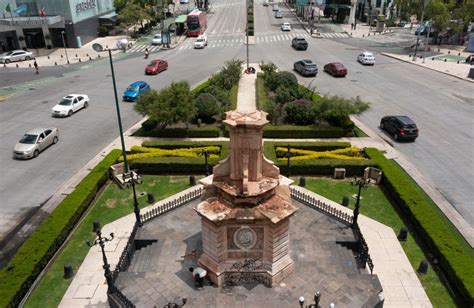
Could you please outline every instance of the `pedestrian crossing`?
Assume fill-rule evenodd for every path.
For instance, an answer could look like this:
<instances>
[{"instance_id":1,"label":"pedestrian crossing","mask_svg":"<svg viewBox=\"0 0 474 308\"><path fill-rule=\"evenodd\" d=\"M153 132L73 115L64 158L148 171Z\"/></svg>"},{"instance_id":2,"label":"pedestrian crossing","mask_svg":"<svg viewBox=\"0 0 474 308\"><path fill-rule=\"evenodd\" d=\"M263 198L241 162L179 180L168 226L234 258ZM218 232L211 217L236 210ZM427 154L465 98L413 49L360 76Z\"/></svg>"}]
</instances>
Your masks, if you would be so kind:
<instances>
[{"instance_id":1,"label":"pedestrian crossing","mask_svg":"<svg viewBox=\"0 0 474 308\"><path fill-rule=\"evenodd\" d=\"M291 33L269 34L261 35L257 35L255 39L256 44L266 44L282 42L286 42L290 43L294 37L303 37L307 39L311 39L310 34L293 32ZM217 36L209 35L209 45L205 48L218 48L238 46L244 44L245 38L242 34L237 37L233 36ZM159 51L162 46L155 46L144 44L136 44L126 52L144 52L147 48L150 53ZM321 38L330 39L339 39L350 38L351 36L345 32L343 33L321 33L319 34ZM179 50L194 49L194 39L188 38L175 49Z\"/></svg>"}]
</instances>

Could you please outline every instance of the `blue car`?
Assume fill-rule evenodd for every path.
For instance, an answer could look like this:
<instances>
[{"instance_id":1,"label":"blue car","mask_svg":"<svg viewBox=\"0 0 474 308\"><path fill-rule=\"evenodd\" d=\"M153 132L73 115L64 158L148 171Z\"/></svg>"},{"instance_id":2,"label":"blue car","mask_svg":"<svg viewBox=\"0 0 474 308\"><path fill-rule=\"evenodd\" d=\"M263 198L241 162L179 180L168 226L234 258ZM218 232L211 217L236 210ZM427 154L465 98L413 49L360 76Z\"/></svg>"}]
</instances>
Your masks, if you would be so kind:
<instances>
[{"instance_id":1,"label":"blue car","mask_svg":"<svg viewBox=\"0 0 474 308\"><path fill-rule=\"evenodd\" d=\"M146 82L142 81L137 81L133 83L125 90L125 91L123 95L123 101L127 101L134 102L138 100L139 96L146 92L146 91L150 90L150 87Z\"/></svg>"},{"instance_id":2,"label":"blue car","mask_svg":"<svg viewBox=\"0 0 474 308\"><path fill-rule=\"evenodd\" d=\"M420 26L416 29L415 34L416 35L426 36L428 33L428 27L426 26Z\"/></svg>"}]
</instances>

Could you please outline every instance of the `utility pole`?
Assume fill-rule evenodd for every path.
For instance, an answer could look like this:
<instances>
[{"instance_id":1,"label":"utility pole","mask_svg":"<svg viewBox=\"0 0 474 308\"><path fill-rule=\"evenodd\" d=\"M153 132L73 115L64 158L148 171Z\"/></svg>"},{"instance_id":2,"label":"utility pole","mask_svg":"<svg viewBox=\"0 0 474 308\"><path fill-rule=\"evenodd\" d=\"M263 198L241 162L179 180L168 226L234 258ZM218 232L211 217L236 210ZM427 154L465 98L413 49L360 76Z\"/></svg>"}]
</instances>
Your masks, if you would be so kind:
<instances>
[{"instance_id":1,"label":"utility pole","mask_svg":"<svg viewBox=\"0 0 474 308\"><path fill-rule=\"evenodd\" d=\"M425 45L425 50L423 56L423 62L421 63L425 63L425 61L426 53L428 49L429 41L431 30L432 25L432 21L430 18L428 31L427 36L427 37Z\"/></svg>"},{"instance_id":2,"label":"utility pole","mask_svg":"<svg viewBox=\"0 0 474 308\"><path fill-rule=\"evenodd\" d=\"M247 71L249 68L249 22L248 20L249 2L246 0L246 61Z\"/></svg>"},{"instance_id":3,"label":"utility pole","mask_svg":"<svg viewBox=\"0 0 474 308\"><path fill-rule=\"evenodd\" d=\"M415 51L413 57L413 61L416 61L416 58L418 46L420 39L421 32L422 32L420 28L419 29L417 39L415 46ZM421 18L419 27L421 27L423 24L424 15L425 11L425 0L423 0L423 6Z\"/></svg>"}]
</instances>

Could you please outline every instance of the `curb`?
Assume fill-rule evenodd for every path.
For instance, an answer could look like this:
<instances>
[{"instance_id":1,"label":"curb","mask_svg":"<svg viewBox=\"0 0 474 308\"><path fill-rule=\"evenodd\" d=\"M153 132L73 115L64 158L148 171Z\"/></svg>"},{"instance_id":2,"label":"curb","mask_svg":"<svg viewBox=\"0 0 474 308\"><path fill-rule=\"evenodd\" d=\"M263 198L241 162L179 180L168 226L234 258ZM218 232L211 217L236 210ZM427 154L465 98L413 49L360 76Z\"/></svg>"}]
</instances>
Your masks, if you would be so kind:
<instances>
[{"instance_id":1,"label":"curb","mask_svg":"<svg viewBox=\"0 0 474 308\"><path fill-rule=\"evenodd\" d=\"M391 58L404 62L411 64L417 65L417 66L432 70L437 72L452 76L453 77L466 81L473 83L474 83L474 80L469 79L466 77L462 77L448 72L442 71L437 69L422 65L422 64L408 60L401 59L388 53L382 52L381 54L387 57Z\"/></svg>"}]
</instances>

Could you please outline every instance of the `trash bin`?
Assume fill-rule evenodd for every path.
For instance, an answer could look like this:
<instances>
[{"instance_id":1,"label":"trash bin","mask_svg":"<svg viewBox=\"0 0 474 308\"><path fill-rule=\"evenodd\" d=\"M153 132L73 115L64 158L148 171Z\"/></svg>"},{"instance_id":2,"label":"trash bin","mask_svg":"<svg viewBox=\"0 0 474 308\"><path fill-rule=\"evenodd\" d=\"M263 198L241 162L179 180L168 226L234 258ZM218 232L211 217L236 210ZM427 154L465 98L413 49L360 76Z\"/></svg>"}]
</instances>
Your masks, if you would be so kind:
<instances>
[{"instance_id":1,"label":"trash bin","mask_svg":"<svg viewBox=\"0 0 474 308\"><path fill-rule=\"evenodd\" d=\"M474 79L474 68L470 68L469 75L468 73L468 78Z\"/></svg>"},{"instance_id":2,"label":"trash bin","mask_svg":"<svg viewBox=\"0 0 474 308\"><path fill-rule=\"evenodd\" d=\"M80 36L76 36L76 42L77 48L81 48L82 46L81 38Z\"/></svg>"}]
</instances>

